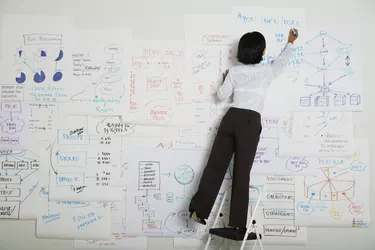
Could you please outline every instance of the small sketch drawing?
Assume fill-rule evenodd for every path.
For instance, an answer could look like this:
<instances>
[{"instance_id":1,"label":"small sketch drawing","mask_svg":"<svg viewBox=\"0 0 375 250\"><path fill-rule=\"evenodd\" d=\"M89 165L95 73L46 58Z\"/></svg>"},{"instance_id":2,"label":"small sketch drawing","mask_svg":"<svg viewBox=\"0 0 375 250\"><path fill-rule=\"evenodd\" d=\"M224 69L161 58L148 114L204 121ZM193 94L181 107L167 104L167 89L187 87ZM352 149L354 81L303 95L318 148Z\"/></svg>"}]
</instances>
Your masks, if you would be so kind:
<instances>
[{"instance_id":1,"label":"small sketch drawing","mask_svg":"<svg viewBox=\"0 0 375 250\"><path fill-rule=\"evenodd\" d=\"M39 182L36 174L38 173L40 165L40 159L39 155L27 149L23 150L2 149L0 153L0 174L2 183L5 185L1 191L1 197L5 199L0 202L2 207L9 207L0 214L0 219L20 219L20 215L22 211L27 211L27 209L22 207L24 204L31 205L27 204L30 199L38 195L38 188Z\"/></svg>"},{"instance_id":2,"label":"small sketch drawing","mask_svg":"<svg viewBox=\"0 0 375 250\"><path fill-rule=\"evenodd\" d=\"M325 167L320 169L320 176L306 176L304 182L304 189L305 197L314 200L321 200L332 201L347 200L353 198L355 194L355 180L353 176L349 173L349 170L340 168L332 167Z\"/></svg>"},{"instance_id":3,"label":"small sketch drawing","mask_svg":"<svg viewBox=\"0 0 375 250\"><path fill-rule=\"evenodd\" d=\"M44 82L48 78L54 82L58 82L62 80L63 76L62 70L58 68L58 63L63 59L64 55L63 48L59 48L53 52L49 53L48 49L40 48L35 51L30 51L30 47L22 48L23 47L16 49L16 51L13 55L14 60L13 64L16 68L15 80L17 84L23 84L28 78L33 80L33 82L39 84ZM53 68L53 72L49 76L47 72L46 63L51 65L51 68ZM26 52L26 50L27 50L31 52Z\"/></svg>"},{"instance_id":4,"label":"small sketch drawing","mask_svg":"<svg viewBox=\"0 0 375 250\"><path fill-rule=\"evenodd\" d=\"M194 170L188 165L184 164L179 166L175 169L174 176L177 182L182 185L187 185L191 183L194 179Z\"/></svg>"},{"instance_id":5,"label":"small sketch drawing","mask_svg":"<svg viewBox=\"0 0 375 250\"><path fill-rule=\"evenodd\" d=\"M103 66L93 65L88 65L92 59L88 53L88 55L78 54L75 55L75 65L77 73L74 75L77 77L97 77L95 81L85 86L78 92L72 95L70 99L72 101L94 103L98 104L103 104L103 108L96 110L100 112L114 111L111 108L107 107L113 104L119 104L125 95L126 89L121 76L121 60L117 58L121 55L123 48L118 45L112 44L104 47L104 54L109 55L109 57L103 61ZM93 71L102 74L98 76L93 76Z\"/></svg>"},{"instance_id":6,"label":"small sketch drawing","mask_svg":"<svg viewBox=\"0 0 375 250\"><path fill-rule=\"evenodd\" d=\"M305 86L313 88L311 95L300 97L300 107L309 107L311 106L320 107L359 105L361 104L361 95L356 93L352 93L340 89L340 83L341 79L349 78L356 74L352 66L351 54L353 49L353 44L345 44L340 40L331 36L326 30L321 30L317 36L307 41L305 46L308 47L315 40L319 38L321 39L321 46L319 50L309 53L305 53L304 58L304 64L314 68L313 74L305 78ZM334 50L332 45L330 46L326 44L328 40L336 43L336 49ZM321 58L319 64L317 64L311 60L317 57L317 56ZM332 68L337 65L339 68Z\"/></svg>"},{"instance_id":7,"label":"small sketch drawing","mask_svg":"<svg viewBox=\"0 0 375 250\"><path fill-rule=\"evenodd\" d=\"M17 117L13 117L15 118L8 119L0 123L1 130L3 133L10 134L14 134L14 133L22 131L25 125L25 122L21 119Z\"/></svg>"},{"instance_id":8,"label":"small sketch drawing","mask_svg":"<svg viewBox=\"0 0 375 250\"><path fill-rule=\"evenodd\" d=\"M194 228L189 226L189 222L190 220L189 215L189 211L186 211L182 210L184 211L180 211L177 213L173 213L169 214L165 220L164 225L165 229L166 229L176 235L191 236L195 235L197 233L197 229ZM179 229L171 229L171 224L176 225L178 225L174 227L176 227ZM184 224L184 227L183 227L178 228L181 224Z\"/></svg>"}]
</instances>

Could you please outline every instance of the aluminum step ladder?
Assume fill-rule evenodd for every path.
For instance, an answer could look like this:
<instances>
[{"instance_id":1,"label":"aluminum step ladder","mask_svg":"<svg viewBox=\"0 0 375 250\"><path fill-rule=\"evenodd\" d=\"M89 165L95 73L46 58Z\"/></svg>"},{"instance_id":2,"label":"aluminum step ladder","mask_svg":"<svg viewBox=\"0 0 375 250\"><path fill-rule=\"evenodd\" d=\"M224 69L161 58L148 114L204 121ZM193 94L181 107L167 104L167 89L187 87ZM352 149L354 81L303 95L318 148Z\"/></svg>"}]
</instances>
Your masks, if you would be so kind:
<instances>
[{"instance_id":1,"label":"aluminum step ladder","mask_svg":"<svg viewBox=\"0 0 375 250\"><path fill-rule=\"evenodd\" d=\"M255 216L257 210L260 202L261 196L261 191L258 187L251 185L248 188L257 190L258 195L256 204L250 220L247 226L247 230L243 239L242 242L240 250L244 250L245 246L248 236L250 233L254 233L256 235L256 239L249 239L252 240L257 240L254 244L253 249L254 250L258 243L261 250L263 250L261 235L259 234L258 225L256 225ZM205 246L204 250L208 250L209 246L210 243L212 238L211 229L214 229L218 222L227 196L232 187L232 185L228 187L228 188L225 192L222 200L219 207L214 223L212 227L209 231L209 236ZM219 236L217 235L215 234L215 236Z\"/></svg>"}]
</instances>

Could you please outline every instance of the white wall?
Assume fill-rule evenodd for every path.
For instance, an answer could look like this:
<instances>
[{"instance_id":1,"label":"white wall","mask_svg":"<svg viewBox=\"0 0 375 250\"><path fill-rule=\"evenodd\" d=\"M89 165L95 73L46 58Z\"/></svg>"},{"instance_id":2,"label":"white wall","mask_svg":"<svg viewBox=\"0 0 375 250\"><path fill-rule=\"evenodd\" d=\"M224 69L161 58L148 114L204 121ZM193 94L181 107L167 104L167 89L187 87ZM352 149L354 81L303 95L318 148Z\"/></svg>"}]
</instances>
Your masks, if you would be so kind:
<instances>
[{"instance_id":1,"label":"white wall","mask_svg":"<svg viewBox=\"0 0 375 250\"><path fill-rule=\"evenodd\" d=\"M307 26L312 25L323 25L328 22L344 24L353 22L361 24L361 45L363 73L363 85L365 104L365 112L355 114L355 135L361 137L368 137L372 146L371 153L375 156L375 130L372 123L375 122L375 83L373 75L375 68L374 60L375 22L375 0L265 0L261 1L251 0L151 0L68 0L0 0L0 17L6 13L12 13L62 15L74 15L76 22L77 28L132 28L134 39L184 39L183 20L183 14L202 13L230 13L232 5L261 5L267 7L300 7L305 9ZM308 247L289 247L269 246L265 249L302 249L311 250L319 249L323 250L370 249L375 249L375 227L368 229L308 229ZM73 249L73 241L43 240L35 238L35 223L31 221L0 221L0 250L16 250L27 249L50 250L68 250ZM149 238L149 249L173 249L173 240ZM375 170L371 175L372 185L370 189L371 193L375 195ZM374 195L371 201L371 215L375 217L375 200Z\"/></svg>"}]
</instances>

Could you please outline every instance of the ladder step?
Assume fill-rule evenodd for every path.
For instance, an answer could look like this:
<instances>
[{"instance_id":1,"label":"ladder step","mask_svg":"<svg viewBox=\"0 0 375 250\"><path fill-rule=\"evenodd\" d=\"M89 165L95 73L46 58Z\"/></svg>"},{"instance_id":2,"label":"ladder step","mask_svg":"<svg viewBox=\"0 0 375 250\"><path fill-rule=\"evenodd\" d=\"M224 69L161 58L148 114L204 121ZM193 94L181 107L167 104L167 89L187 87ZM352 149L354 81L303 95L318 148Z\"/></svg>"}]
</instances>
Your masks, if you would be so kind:
<instances>
[{"instance_id":1,"label":"ladder step","mask_svg":"<svg viewBox=\"0 0 375 250\"><path fill-rule=\"evenodd\" d=\"M237 241L242 241L245 236L245 231L243 230L236 230L232 228L213 228L209 230L209 233L220 237ZM256 234L253 232L252 232L248 234L247 240L256 240L257 238ZM260 234L260 239L262 239L262 237Z\"/></svg>"}]
</instances>

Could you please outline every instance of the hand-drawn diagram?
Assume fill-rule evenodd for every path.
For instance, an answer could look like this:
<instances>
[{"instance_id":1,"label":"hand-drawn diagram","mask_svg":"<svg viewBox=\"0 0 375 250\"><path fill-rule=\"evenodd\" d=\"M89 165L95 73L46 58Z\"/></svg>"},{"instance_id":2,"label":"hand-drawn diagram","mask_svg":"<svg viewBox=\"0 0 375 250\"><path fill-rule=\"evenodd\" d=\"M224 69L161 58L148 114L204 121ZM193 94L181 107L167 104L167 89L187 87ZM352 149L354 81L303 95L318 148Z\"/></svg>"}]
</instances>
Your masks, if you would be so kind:
<instances>
[{"instance_id":1,"label":"hand-drawn diagram","mask_svg":"<svg viewBox=\"0 0 375 250\"><path fill-rule=\"evenodd\" d=\"M25 131L28 125L23 113L21 102L15 101L1 101L0 123L1 141L0 140L1 145L7 146L12 145L16 145L16 146L20 144L20 137Z\"/></svg>"},{"instance_id":2,"label":"hand-drawn diagram","mask_svg":"<svg viewBox=\"0 0 375 250\"><path fill-rule=\"evenodd\" d=\"M18 101L2 101L0 104L0 134L1 136L0 145L7 148L15 148L17 149L22 145L22 147L31 147L35 145L41 146L39 143L45 143L49 138L50 133L54 127L54 123L57 113L57 106L53 103L25 103Z\"/></svg>"},{"instance_id":3,"label":"hand-drawn diagram","mask_svg":"<svg viewBox=\"0 0 375 250\"><path fill-rule=\"evenodd\" d=\"M291 176L283 176L279 175L273 176L266 176L252 175L253 180L255 179L254 183L264 185L263 192L263 206L258 208L256 219L258 224L262 225L263 232L262 236L265 244L286 243L286 241L291 241L287 244L299 245L306 244L307 235L306 234L306 228L297 227L294 222L295 218L294 202L295 198L295 177ZM252 207L252 213L254 208Z\"/></svg>"},{"instance_id":4,"label":"hand-drawn diagram","mask_svg":"<svg viewBox=\"0 0 375 250\"><path fill-rule=\"evenodd\" d=\"M312 143L319 143L323 141L328 138L338 138L352 140L354 131L352 114L349 112L294 112L292 120L292 132L291 137L297 141L302 141Z\"/></svg>"},{"instance_id":5,"label":"hand-drawn diagram","mask_svg":"<svg viewBox=\"0 0 375 250\"><path fill-rule=\"evenodd\" d=\"M319 178L315 176L309 177L305 177L304 190L305 188L305 197L314 200L324 200L331 201L342 200L350 198L353 198L355 189L355 179L346 171L342 169L338 168L331 167L329 168L322 168L321 170L324 174L323 178Z\"/></svg>"},{"instance_id":6,"label":"hand-drawn diagram","mask_svg":"<svg viewBox=\"0 0 375 250\"><path fill-rule=\"evenodd\" d=\"M290 28L297 28L299 31L299 39L296 40L294 44L295 48L295 52L293 56L289 61L284 73L294 77L294 78L299 77L300 67L303 61L304 49L303 43L300 41L304 41L305 23L304 10L295 8L283 9L264 8L251 6L234 6L232 9L231 21L236 25L231 29L235 29L239 34L243 34L251 30L261 30L267 41L267 49L262 62L264 64L270 64L280 53L287 43L288 34Z\"/></svg>"},{"instance_id":7,"label":"hand-drawn diagram","mask_svg":"<svg viewBox=\"0 0 375 250\"><path fill-rule=\"evenodd\" d=\"M65 108L71 108L73 102L76 110L66 110L70 114L74 113L85 114L104 114L119 115L123 113L121 106L126 104L126 94L129 90L126 89L124 82L125 71L124 52L122 46L117 44L109 44L102 48L102 52L76 48L77 52L73 54L73 77L77 79L81 85L76 88L79 90L70 97L71 104L67 104ZM77 105L74 104L79 104L78 109L76 109Z\"/></svg>"},{"instance_id":8,"label":"hand-drawn diagram","mask_svg":"<svg viewBox=\"0 0 375 250\"><path fill-rule=\"evenodd\" d=\"M269 139L263 138L259 143L255 158L253 164L252 173L257 174L268 174L291 175L307 175L311 174L315 170L310 167L312 161L315 159L311 157L299 157L293 156L283 157L279 155L278 139Z\"/></svg>"},{"instance_id":9,"label":"hand-drawn diagram","mask_svg":"<svg viewBox=\"0 0 375 250\"><path fill-rule=\"evenodd\" d=\"M133 166L139 166L136 168L128 168L128 176L137 176L137 180L128 179L128 187L127 192L128 198L127 207L128 223L133 226L127 229L129 234L140 236L151 236L155 235L187 237L195 237L200 229L198 225L189 219L188 204L192 197L197 184L197 180L196 176L201 174L206 154L202 151L186 151L166 149L153 149L137 148L129 152L131 155L129 164ZM169 156L173 154L173 159Z\"/></svg>"},{"instance_id":10,"label":"hand-drawn diagram","mask_svg":"<svg viewBox=\"0 0 375 250\"><path fill-rule=\"evenodd\" d=\"M130 100L128 109L130 113L129 122L152 124L192 124L192 108L190 104L191 91L183 79L184 73L184 55L183 44L180 40L173 43L166 41L154 41L152 47L149 46L149 42L141 41L134 42L134 48L132 56L132 69L130 79Z\"/></svg>"},{"instance_id":11,"label":"hand-drawn diagram","mask_svg":"<svg viewBox=\"0 0 375 250\"><path fill-rule=\"evenodd\" d=\"M1 199L0 204L0 219L35 219L38 208L37 203L38 198L36 190L39 184L38 172L40 168L40 159L39 155L27 149L20 150L8 149L2 149L0 152L0 162L1 166L0 171L0 182L1 186L0 191L0 195Z\"/></svg>"},{"instance_id":12,"label":"hand-drawn diagram","mask_svg":"<svg viewBox=\"0 0 375 250\"><path fill-rule=\"evenodd\" d=\"M90 116L89 115L87 125L88 123L88 134L91 135L95 135L116 136L120 137L121 136L129 136L135 133L135 125L130 124L123 122L122 117L120 116Z\"/></svg>"},{"instance_id":13,"label":"hand-drawn diagram","mask_svg":"<svg viewBox=\"0 0 375 250\"><path fill-rule=\"evenodd\" d=\"M360 62L358 59L358 47L356 47L357 41L351 41L354 43L346 43L340 39L336 38L337 35L330 30L320 30L318 34L305 42L305 46L303 66L306 72L306 77L304 80L304 89L303 93L310 93L307 95L300 96L299 104L301 108L320 110L361 110L362 100L360 72ZM357 36L353 35L351 39Z\"/></svg>"},{"instance_id":14,"label":"hand-drawn diagram","mask_svg":"<svg viewBox=\"0 0 375 250\"><path fill-rule=\"evenodd\" d=\"M279 135L279 152L280 156L328 157L332 156L337 157L343 157L350 156L354 150L354 142L352 116L350 113L334 112L295 112L292 117L287 118L283 120L281 129Z\"/></svg>"},{"instance_id":15,"label":"hand-drawn diagram","mask_svg":"<svg viewBox=\"0 0 375 250\"><path fill-rule=\"evenodd\" d=\"M123 183L123 171L120 167L121 138L102 135L90 136L87 132L87 117L75 117L73 124L71 119L60 121L56 140L48 148L50 165L54 174L51 175L50 191L49 196L51 200L70 200L93 201L100 199L104 201L114 201L123 199L121 195Z\"/></svg>"},{"instance_id":16,"label":"hand-drawn diagram","mask_svg":"<svg viewBox=\"0 0 375 250\"><path fill-rule=\"evenodd\" d=\"M30 52L29 56L27 52L20 46L13 55L14 59L13 65L18 65L17 70L17 74L14 80L19 84L24 84L28 77L35 83L42 83L49 77L55 82L60 81L63 77L62 69L58 69L58 63L63 59L64 55L63 48L59 48L55 51L49 54L46 49L39 49L35 52ZM36 65L37 66L39 62L47 61L49 59L51 63L55 62L53 75L47 76L43 68L37 68L33 69L30 64ZM24 35L24 41L29 40L36 39L29 35ZM57 34L54 38L62 41L62 36ZM30 44L25 42L25 46Z\"/></svg>"},{"instance_id":17,"label":"hand-drawn diagram","mask_svg":"<svg viewBox=\"0 0 375 250\"><path fill-rule=\"evenodd\" d=\"M26 98L24 99L32 101L55 102L66 101L68 96L69 86L69 77L67 77L69 68L66 68L66 58L67 56L65 52L63 34L24 34L23 37L24 44L20 47L16 48L12 54L13 58L13 68L15 73L13 80L15 84L28 85Z\"/></svg>"},{"instance_id":18,"label":"hand-drawn diagram","mask_svg":"<svg viewBox=\"0 0 375 250\"><path fill-rule=\"evenodd\" d=\"M126 234L126 221L125 202L104 202L102 207L110 207L111 213L111 226L110 224L111 232L111 238L109 241L97 240L74 240L74 248L91 248L108 248L123 249L129 248L137 250L147 250L147 237L131 237Z\"/></svg>"},{"instance_id":19,"label":"hand-drawn diagram","mask_svg":"<svg viewBox=\"0 0 375 250\"><path fill-rule=\"evenodd\" d=\"M296 210L297 212L296 221L297 225L316 226L355 227L367 227L369 219L368 203L368 199L369 194L367 189L368 179L367 167L369 160L367 140L360 139L356 141L356 151L352 157L344 158L323 158L318 160L314 165L318 167L314 176L298 177L298 185L302 185L303 188L296 190Z\"/></svg>"},{"instance_id":20,"label":"hand-drawn diagram","mask_svg":"<svg viewBox=\"0 0 375 250\"><path fill-rule=\"evenodd\" d=\"M87 239L86 238L107 240L110 236L110 210L108 207L98 206L98 204L94 202L64 201L50 201L49 197L49 190L48 186L41 186L39 194L41 207L38 211L36 233L37 237L40 238ZM45 174L53 175L52 171L47 169ZM48 183L48 177L43 179L44 183Z\"/></svg>"}]
</instances>

